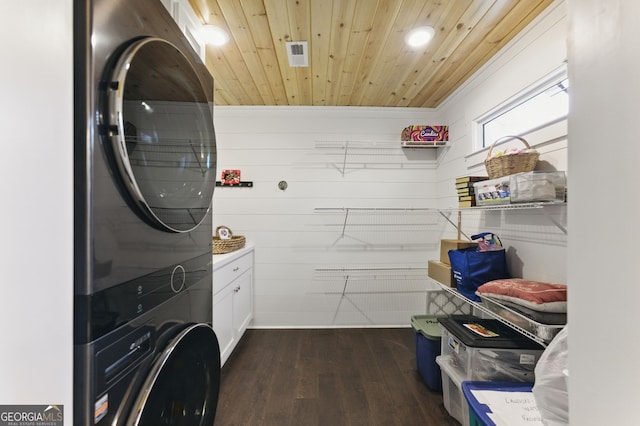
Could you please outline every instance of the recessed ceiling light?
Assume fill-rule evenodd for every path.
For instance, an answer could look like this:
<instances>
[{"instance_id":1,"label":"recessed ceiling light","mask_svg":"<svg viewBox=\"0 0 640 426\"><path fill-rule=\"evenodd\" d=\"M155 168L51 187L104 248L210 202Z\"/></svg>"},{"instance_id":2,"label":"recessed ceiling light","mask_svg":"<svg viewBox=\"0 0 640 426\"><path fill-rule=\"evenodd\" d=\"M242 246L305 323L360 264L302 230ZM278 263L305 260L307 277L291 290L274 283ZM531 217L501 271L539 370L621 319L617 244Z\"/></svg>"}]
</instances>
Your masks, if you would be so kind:
<instances>
[{"instance_id":1,"label":"recessed ceiling light","mask_svg":"<svg viewBox=\"0 0 640 426\"><path fill-rule=\"evenodd\" d=\"M435 33L434 28L427 26L423 26L415 28L406 34L405 41L410 47L420 47L426 45L433 37Z\"/></svg>"},{"instance_id":2,"label":"recessed ceiling light","mask_svg":"<svg viewBox=\"0 0 640 426\"><path fill-rule=\"evenodd\" d=\"M201 33L205 43L210 44L216 46L221 46L225 44L231 39L225 30L217 26L209 24L207 24L202 27Z\"/></svg>"}]
</instances>

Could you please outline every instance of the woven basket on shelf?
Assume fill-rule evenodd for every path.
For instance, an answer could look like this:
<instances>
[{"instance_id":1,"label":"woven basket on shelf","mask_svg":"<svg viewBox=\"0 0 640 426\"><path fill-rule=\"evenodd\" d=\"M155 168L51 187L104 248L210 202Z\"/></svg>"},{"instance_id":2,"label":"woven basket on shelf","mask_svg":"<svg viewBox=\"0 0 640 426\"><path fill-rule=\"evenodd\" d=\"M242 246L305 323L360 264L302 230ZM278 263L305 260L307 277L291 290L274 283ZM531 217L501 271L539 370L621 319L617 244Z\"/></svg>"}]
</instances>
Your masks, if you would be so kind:
<instances>
[{"instance_id":1,"label":"woven basket on shelf","mask_svg":"<svg viewBox=\"0 0 640 426\"><path fill-rule=\"evenodd\" d=\"M487 153L487 157L485 160L485 165L489 179L493 179L517 173L534 171L540 153L534 152L526 152L514 154L508 154L491 158L492 150L497 143L512 139L519 139L529 150L530 146L525 139L518 136L507 136L497 140L492 144Z\"/></svg>"},{"instance_id":2,"label":"woven basket on shelf","mask_svg":"<svg viewBox=\"0 0 640 426\"><path fill-rule=\"evenodd\" d=\"M244 236L236 236L232 234L231 230L226 227L219 226L215 232L216 236L213 236L213 241L212 254L223 254L231 252L239 249L244 247L246 240ZM220 228L225 228L230 236L230 239L222 239L218 236Z\"/></svg>"}]
</instances>

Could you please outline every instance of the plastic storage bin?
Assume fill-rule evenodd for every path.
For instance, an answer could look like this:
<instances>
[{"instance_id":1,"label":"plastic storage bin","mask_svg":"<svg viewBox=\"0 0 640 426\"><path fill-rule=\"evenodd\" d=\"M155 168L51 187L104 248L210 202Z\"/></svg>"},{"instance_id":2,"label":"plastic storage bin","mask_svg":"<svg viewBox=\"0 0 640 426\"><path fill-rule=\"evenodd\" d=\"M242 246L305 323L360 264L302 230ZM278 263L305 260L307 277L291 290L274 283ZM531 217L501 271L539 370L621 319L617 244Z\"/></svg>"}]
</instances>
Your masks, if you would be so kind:
<instances>
[{"instance_id":1,"label":"plastic storage bin","mask_svg":"<svg viewBox=\"0 0 640 426\"><path fill-rule=\"evenodd\" d=\"M462 390L463 377L459 370L452 364L451 356L445 356L441 355L436 358L436 362L440 367L442 374L442 383L443 403L445 408L449 414L464 426L470 426L469 407Z\"/></svg>"},{"instance_id":2,"label":"plastic storage bin","mask_svg":"<svg viewBox=\"0 0 640 426\"><path fill-rule=\"evenodd\" d=\"M441 338L442 328L438 320L439 316L427 315L412 316L411 321L415 334L416 360L416 366L426 385L431 389L440 392L442 391L442 381L440 368L435 361L436 357L440 355L441 349Z\"/></svg>"},{"instance_id":3,"label":"plastic storage bin","mask_svg":"<svg viewBox=\"0 0 640 426\"><path fill-rule=\"evenodd\" d=\"M495 179L487 180L474 183L474 191L477 206L497 205L510 204L511 200L510 179L508 176Z\"/></svg>"},{"instance_id":4,"label":"plastic storage bin","mask_svg":"<svg viewBox=\"0 0 640 426\"><path fill-rule=\"evenodd\" d=\"M530 409L535 406L535 399L532 392L533 385L529 384L506 382L487 382L463 381L461 386L469 411L469 426L495 426L496 424L489 415L490 412L500 417L500 407L491 407L478 401L471 390L486 390L504 392L524 392L532 396L525 401L519 400L522 406L522 415L527 418L526 423L523 419L523 424L533 424L540 416L536 410ZM510 419L502 419L504 421L509 423Z\"/></svg>"},{"instance_id":5,"label":"plastic storage bin","mask_svg":"<svg viewBox=\"0 0 640 426\"><path fill-rule=\"evenodd\" d=\"M533 171L531 172L519 173L510 176L511 198L511 203L532 202L565 202L566 180L564 171Z\"/></svg>"},{"instance_id":6,"label":"plastic storage bin","mask_svg":"<svg viewBox=\"0 0 640 426\"><path fill-rule=\"evenodd\" d=\"M458 369L464 380L526 382L534 382L534 370L537 363L544 350L543 346L494 319L483 319L472 316L451 316L437 319L443 326L441 344L441 355L450 357L452 364Z\"/></svg>"}]
</instances>

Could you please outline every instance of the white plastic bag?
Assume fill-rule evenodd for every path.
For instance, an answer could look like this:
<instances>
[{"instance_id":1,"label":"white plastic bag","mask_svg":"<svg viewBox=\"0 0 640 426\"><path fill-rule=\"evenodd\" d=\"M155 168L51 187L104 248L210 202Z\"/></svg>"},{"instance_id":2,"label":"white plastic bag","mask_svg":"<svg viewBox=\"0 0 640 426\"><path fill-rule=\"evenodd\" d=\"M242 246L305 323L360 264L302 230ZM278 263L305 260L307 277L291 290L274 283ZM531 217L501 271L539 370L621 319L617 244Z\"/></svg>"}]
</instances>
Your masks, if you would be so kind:
<instances>
[{"instance_id":1,"label":"white plastic bag","mask_svg":"<svg viewBox=\"0 0 640 426\"><path fill-rule=\"evenodd\" d=\"M535 382L533 388L534 397L544 425L549 426L569 425L568 389L567 385L568 375L568 325L566 325L554 338L541 356L535 368Z\"/></svg>"}]
</instances>

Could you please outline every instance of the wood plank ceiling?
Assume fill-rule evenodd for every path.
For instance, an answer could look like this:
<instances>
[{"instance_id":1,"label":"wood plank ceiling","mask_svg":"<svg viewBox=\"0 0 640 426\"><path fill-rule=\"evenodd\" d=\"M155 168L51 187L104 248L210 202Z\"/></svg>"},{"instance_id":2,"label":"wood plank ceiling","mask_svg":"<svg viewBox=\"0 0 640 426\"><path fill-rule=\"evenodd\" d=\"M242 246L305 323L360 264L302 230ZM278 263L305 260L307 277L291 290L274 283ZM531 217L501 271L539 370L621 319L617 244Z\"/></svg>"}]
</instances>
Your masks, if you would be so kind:
<instances>
[{"instance_id":1,"label":"wood plank ceiling","mask_svg":"<svg viewBox=\"0 0 640 426\"><path fill-rule=\"evenodd\" d=\"M554 0L188 0L204 22L220 26L230 34L231 42L222 47L207 46L206 63L215 80L215 104L221 105L381 106L388 107L436 107L549 5ZM403 38L413 27L431 25L436 31L434 38L425 48L413 49L406 46ZM308 41L309 67L289 67L286 41Z\"/></svg>"}]
</instances>

